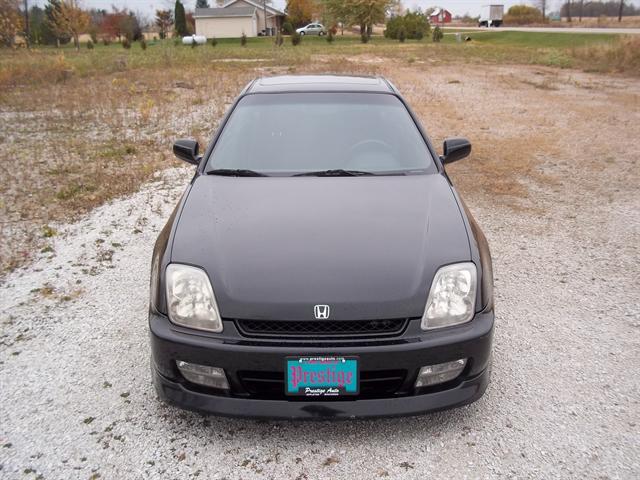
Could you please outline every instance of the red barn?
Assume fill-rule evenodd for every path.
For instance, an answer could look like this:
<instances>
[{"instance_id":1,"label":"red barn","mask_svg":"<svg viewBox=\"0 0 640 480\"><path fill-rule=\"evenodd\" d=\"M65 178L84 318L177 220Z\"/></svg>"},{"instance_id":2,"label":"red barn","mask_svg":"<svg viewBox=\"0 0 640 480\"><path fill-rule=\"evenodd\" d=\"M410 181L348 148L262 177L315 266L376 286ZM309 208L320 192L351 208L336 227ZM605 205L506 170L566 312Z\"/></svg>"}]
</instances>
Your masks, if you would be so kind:
<instances>
[{"instance_id":1,"label":"red barn","mask_svg":"<svg viewBox=\"0 0 640 480\"><path fill-rule=\"evenodd\" d=\"M451 23L452 19L452 14L448 10L441 8L437 8L429 15L430 23L433 24L438 24Z\"/></svg>"}]
</instances>

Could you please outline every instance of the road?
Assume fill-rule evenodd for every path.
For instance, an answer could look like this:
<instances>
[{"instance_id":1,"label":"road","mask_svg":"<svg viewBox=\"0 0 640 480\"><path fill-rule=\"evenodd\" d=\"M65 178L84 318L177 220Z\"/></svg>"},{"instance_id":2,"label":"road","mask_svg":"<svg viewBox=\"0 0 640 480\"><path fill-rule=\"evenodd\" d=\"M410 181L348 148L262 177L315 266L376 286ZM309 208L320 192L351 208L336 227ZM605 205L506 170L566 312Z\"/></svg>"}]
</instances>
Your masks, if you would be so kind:
<instances>
[{"instance_id":1,"label":"road","mask_svg":"<svg viewBox=\"0 0 640 480\"><path fill-rule=\"evenodd\" d=\"M480 27L444 27L445 32L449 29L453 29L463 31L481 31L492 32L507 31L528 32L551 33L576 33L599 34L640 34L640 28L598 28L576 27L507 27L491 28L491 29Z\"/></svg>"}]
</instances>

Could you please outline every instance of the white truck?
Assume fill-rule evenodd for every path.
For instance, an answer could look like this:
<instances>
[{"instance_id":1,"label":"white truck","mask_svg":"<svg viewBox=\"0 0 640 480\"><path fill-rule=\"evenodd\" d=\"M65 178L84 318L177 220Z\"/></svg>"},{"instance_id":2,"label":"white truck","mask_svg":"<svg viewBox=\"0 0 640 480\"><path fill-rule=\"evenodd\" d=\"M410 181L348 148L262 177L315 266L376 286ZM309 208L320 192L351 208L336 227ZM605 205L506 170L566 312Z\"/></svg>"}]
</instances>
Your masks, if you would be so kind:
<instances>
[{"instance_id":1,"label":"white truck","mask_svg":"<svg viewBox=\"0 0 640 480\"><path fill-rule=\"evenodd\" d=\"M503 20L504 9L504 5L494 4L496 5L483 5L481 8L481 13L478 23L478 27L498 27L502 24Z\"/></svg>"}]
</instances>

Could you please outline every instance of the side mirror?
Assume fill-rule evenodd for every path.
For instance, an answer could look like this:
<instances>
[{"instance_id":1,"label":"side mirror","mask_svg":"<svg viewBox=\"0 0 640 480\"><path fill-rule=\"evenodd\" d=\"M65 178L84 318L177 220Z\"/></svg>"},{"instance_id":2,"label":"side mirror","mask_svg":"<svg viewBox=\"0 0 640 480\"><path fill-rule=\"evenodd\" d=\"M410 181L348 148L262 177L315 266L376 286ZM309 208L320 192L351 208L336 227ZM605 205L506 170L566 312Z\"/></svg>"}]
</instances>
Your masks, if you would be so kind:
<instances>
[{"instance_id":1,"label":"side mirror","mask_svg":"<svg viewBox=\"0 0 640 480\"><path fill-rule=\"evenodd\" d=\"M176 157L186 162L191 164L198 165L201 158L198 155L199 149L199 145L197 141L192 139L179 139L174 142L173 147L173 152Z\"/></svg>"},{"instance_id":2,"label":"side mirror","mask_svg":"<svg viewBox=\"0 0 640 480\"><path fill-rule=\"evenodd\" d=\"M466 157L471 153L471 143L466 138L460 137L446 138L443 144L443 155L440 157L443 164L451 163Z\"/></svg>"}]
</instances>

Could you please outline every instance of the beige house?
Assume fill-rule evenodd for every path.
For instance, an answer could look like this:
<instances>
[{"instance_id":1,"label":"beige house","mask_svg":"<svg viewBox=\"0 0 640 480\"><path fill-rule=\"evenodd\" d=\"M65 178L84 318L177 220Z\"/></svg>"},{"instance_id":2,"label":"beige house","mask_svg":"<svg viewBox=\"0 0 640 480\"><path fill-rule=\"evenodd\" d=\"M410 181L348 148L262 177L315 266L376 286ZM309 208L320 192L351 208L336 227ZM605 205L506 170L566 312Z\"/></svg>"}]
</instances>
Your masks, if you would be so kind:
<instances>
[{"instance_id":1,"label":"beige house","mask_svg":"<svg viewBox=\"0 0 640 480\"><path fill-rule=\"evenodd\" d=\"M202 9L196 8L194 13L196 35L201 35L207 38L234 38L241 37L243 33L248 37L252 37L264 34L265 30L265 9L266 11L266 32L270 35L275 34L281 27L285 14L269 5L265 7L260 0L256 1L248 0L230 0L220 8L206 8Z\"/></svg>"}]
</instances>

